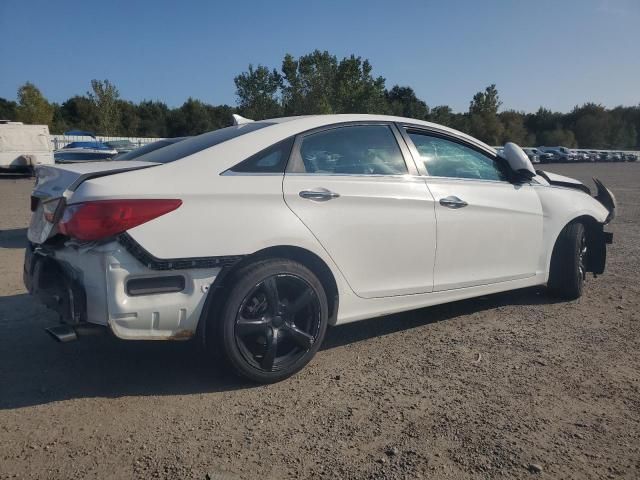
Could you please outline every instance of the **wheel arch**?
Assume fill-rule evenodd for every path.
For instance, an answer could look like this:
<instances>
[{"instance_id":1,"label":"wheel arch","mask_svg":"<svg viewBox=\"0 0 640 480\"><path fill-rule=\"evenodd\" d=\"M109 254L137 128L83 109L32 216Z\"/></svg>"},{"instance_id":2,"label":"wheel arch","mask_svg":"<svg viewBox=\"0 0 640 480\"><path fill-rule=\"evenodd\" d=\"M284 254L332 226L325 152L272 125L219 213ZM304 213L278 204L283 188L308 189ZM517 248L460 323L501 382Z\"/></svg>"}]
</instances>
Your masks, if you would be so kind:
<instances>
[{"instance_id":1,"label":"wheel arch","mask_svg":"<svg viewBox=\"0 0 640 480\"><path fill-rule=\"evenodd\" d=\"M324 260L316 254L305 248L289 245L280 245L265 248L246 256L232 267L223 269L220 273L211 287L206 298L205 305L199 318L197 330L202 342L205 343L207 318L215 317L223 303L228 280L234 272L248 265L261 260L280 258L296 261L306 266L317 276L324 288L327 296L329 311L328 325L335 325L337 318L339 303L339 294L338 285L334 273Z\"/></svg>"},{"instance_id":2,"label":"wheel arch","mask_svg":"<svg viewBox=\"0 0 640 480\"><path fill-rule=\"evenodd\" d=\"M573 223L582 223L585 228L587 247L591 253L588 255L587 271L597 274L603 273L606 260L606 244L603 232L603 223L597 220L594 216L587 214L583 214L573 218L562 225L555 235L552 248L547 263L547 271L550 271L552 258L557 245L560 234L567 226Z\"/></svg>"}]
</instances>

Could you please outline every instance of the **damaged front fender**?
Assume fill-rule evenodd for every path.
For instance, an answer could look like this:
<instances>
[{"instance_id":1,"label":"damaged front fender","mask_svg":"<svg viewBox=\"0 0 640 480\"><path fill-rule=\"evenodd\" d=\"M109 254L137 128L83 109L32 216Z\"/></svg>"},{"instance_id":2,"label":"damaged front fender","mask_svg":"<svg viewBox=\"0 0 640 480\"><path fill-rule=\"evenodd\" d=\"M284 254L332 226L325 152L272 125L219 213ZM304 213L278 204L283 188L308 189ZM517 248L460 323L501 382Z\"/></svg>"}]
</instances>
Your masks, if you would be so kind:
<instances>
[{"instance_id":1,"label":"damaged front fender","mask_svg":"<svg viewBox=\"0 0 640 480\"><path fill-rule=\"evenodd\" d=\"M605 187L605 185L598 179L594 177L593 180L596 185L597 191L595 198L597 200L606 208L609 213L604 223L604 224L608 224L615 218L616 208L616 201L615 197L611 191Z\"/></svg>"}]
</instances>

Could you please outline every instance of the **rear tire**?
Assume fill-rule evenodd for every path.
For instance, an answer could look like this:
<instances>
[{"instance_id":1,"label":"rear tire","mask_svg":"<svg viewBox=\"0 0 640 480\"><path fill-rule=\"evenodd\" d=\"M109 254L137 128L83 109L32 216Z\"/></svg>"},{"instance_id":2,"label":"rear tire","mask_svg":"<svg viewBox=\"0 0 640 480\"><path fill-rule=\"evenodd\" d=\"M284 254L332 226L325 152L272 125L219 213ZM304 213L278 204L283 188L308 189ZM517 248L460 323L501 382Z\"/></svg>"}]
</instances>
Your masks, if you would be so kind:
<instances>
[{"instance_id":1,"label":"rear tire","mask_svg":"<svg viewBox=\"0 0 640 480\"><path fill-rule=\"evenodd\" d=\"M242 268L233 275L227 298L217 320L217 337L222 353L237 374L252 381L260 383L274 383L289 377L301 370L314 356L323 341L328 322L328 301L321 282L306 266L288 259L270 259L257 262Z\"/></svg>"},{"instance_id":2,"label":"rear tire","mask_svg":"<svg viewBox=\"0 0 640 480\"><path fill-rule=\"evenodd\" d=\"M554 247L552 254L548 284L547 285L550 293L559 298L570 300L579 298L582 294L584 282L586 277L587 251L586 231L583 223L576 222L567 224L561 232Z\"/></svg>"}]
</instances>

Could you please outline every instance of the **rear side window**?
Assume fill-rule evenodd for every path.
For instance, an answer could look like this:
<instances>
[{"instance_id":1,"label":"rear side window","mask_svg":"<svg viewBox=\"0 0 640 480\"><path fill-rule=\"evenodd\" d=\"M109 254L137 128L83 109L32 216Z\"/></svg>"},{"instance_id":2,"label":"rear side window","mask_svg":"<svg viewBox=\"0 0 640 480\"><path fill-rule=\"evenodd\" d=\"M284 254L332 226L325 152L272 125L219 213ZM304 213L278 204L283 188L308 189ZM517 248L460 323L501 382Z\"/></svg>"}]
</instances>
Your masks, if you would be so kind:
<instances>
[{"instance_id":1,"label":"rear side window","mask_svg":"<svg viewBox=\"0 0 640 480\"><path fill-rule=\"evenodd\" d=\"M180 159L224 142L260 129L273 125L273 123L265 122L253 122L224 128L196 136L151 152L138 158L140 161L144 161L160 163L169 163Z\"/></svg>"},{"instance_id":2,"label":"rear side window","mask_svg":"<svg viewBox=\"0 0 640 480\"><path fill-rule=\"evenodd\" d=\"M228 170L236 173L284 173L286 166L293 144L294 138L292 137L272 146L252 156Z\"/></svg>"},{"instance_id":3,"label":"rear side window","mask_svg":"<svg viewBox=\"0 0 640 480\"><path fill-rule=\"evenodd\" d=\"M324 174L387 175L399 175L407 173L407 169L404 159L394 135L389 126L385 125L360 125L341 127L323 131L305 136L301 141L299 151L300 156L294 169L299 173Z\"/></svg>"}]
</instances>

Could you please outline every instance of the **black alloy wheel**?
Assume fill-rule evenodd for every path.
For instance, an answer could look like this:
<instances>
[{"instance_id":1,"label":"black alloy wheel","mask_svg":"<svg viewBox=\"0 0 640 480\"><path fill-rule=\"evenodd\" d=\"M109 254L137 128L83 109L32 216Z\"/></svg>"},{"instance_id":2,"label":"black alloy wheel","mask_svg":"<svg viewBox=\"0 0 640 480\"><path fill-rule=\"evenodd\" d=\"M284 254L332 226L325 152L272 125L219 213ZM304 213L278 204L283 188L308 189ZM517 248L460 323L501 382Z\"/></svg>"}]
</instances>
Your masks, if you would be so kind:
<instances>
[{"instance_id":1,"label":"black alloy wheel","mask_svg":"<svg viewBox=\"0 0 640 480\"><path fill-rule=\"evenodd\" d=\"M578 281L582 282L586 280L587 266L587 242L586 235L583 229L578 241Z\"/></svg>"},{"instance_id":2,"label":"black alloy wheel","mask_svg":"<svg viewBox=\"0 0 640 480\"><path fill-rule=\"evenodd\" d=\"M272 383L293 375L309 362L321 345L328 324L328 303L322 284L310 270L300 263L284 259L274 259L259 262L241 269L236 275L220 319L222 347L227 358L238 374L251 380L263 383Z\"/></svg>"},{"instance_id":3,"label":"black alloy wheel","mask_svg":"<svg viewBox=\"0 0 640 480\"><path fill-rule=\"evenodd\" d=\"M320 328L320 307L318 299L312 287L303 278L290 274L275 274L261 281L248 293L239 308L236 316L235 329L235 338L239 349L246 361L255 368L266 372L270 372L287 369L311 349L317 338Z\"/></svg>"},{"instance_id":4,"label":"black alloy wheel","mask_svg":"<svg viewBox=\"0 0 640 480\"><path fill-rule=\"evenodd\" d=\"M548 283L548 287L551 293L560 298L570 300L579 298L582 294L588 267L588 244L585 226L578 222L572 222L563 228L558 237L552 253Z\"/></svg>"}]
</instances>

